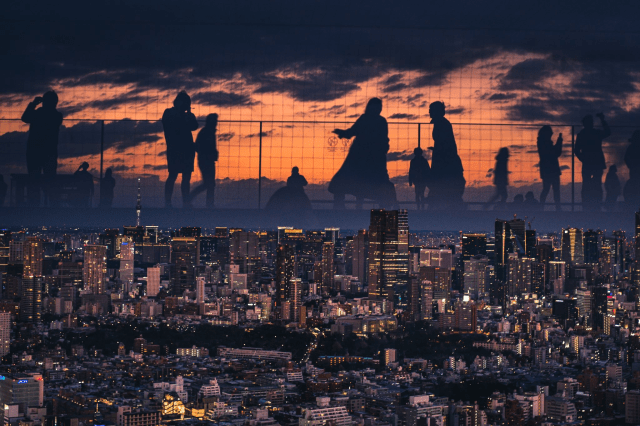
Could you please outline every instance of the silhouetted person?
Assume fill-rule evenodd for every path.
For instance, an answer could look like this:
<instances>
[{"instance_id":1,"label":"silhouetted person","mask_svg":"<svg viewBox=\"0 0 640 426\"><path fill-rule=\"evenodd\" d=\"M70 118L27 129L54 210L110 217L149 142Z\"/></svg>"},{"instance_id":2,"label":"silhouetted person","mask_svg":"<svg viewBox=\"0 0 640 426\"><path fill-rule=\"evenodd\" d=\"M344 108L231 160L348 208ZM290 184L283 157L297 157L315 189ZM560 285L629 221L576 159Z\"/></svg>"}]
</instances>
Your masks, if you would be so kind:
<instances>
[{"instance_id":1,"label":"silhouetted person","mask_svg":"<svg viewBox=\"0 0 640 426\"><path fill-rule=\"evenodd\" d=\"M529 191L525 194L524 199L524 204L529 207L535 207L539 205L538 201L535 197L535 195L533 191Z\"/></svg>"},{"instance_id":2,"label":"silhouetted person","mask_svg":"<svg viewBox=\"0 0 640 426\"><path fill-rule=\"evenodd\" d=\"M513 202L511 202L515 205L523 205L524 203L524 198L523 194L516 194L513 199Z\"/></svg>"},{"instance_id":3,"label":"silhouetted person","mask_svg":"<svg viewBox=\"0 0 640 426\"><path fill-rule=\"evenodd\" d=\"M466 183L463 173L464 171L461 160L457 151L457 147L451 123L445 117L445 104L437 100L430 105L429 112L433 126L432 134L434 142L432 157L430 190L428 199L430 207L435 206L445 207L450 204L456 204L461 203Z\"/></svg>"},{"instance_id":4,"label":"silhouetted person","mask_svg":"<svg viewBox=\"0 0 640 426\"><path fill-rule=\"evenodd\" d=\"M382 110L382 100L373 97L367 104L364 114L358 118L352 127L346 130L336 129L332 132L342 138L350 139L355 136L343 165L333 177L327 190L334 195L334 208L344 208L345 194L355 195L358 208L364 199L370 199L378 201L383 207L389 207L396 204L395 188L388 175L386 155L389 149L388 127L386 119L380 115Z\"/></svg>"},{"instance_id":5,"label":"silhouetted person","mask_svg":"<svg viewBox=\"0 0 640 426\"><path fill-rule=\"evenodd\" d=\"M105 175L102 179L100 185L100 207L104 207L108 208L112 207L114 196L114 189L116 184L115 179L112 174L112 169L108 168L105 173Z\"/></svg>"},{"instance_id":6,"label":"silhouetted person","mask_svg":"<svg viewBox=\"0 0 640 426\"><path fill-rule=\"evenodd\" d=\"M202 175L203 183L194 189L191 195L193 197L206 190L206 208L214 208L214 204L215 188L216 184L215 180L216 174L215 163L218 159L219 154L217 148L216 135L218 120L218 115L214 113L207 116L205 125L198 134L195 144L195 148L198 155L198 165Z\"/></svg>"},{"instance_id":7,"label":"silhouetted person","mask_svg":"<svg viewBox=\"0 0 640 426\"><path fill-rule=\"evenodd\" d=\"M617 174L617 165L611 165L605 179L604 185L606 193L605 203L609 205L616 205L618 198L621 194L621 185L620 180Z\"/></svg>"},{"instance_id":8,"label":"silhouetted person","mask_svg":"<svg viewBox=\"0 0 640 426\"><path fill-rule=\"evenodd\" d=\"M74 177L78 190L76 202L75 205L82 207L92 207L92 198L94 194L94 188L93 177L89 171L88 173L89 163L83 162L76 172L74 173Z\"/></svg>"},{"instance_id":9,"label":"silhouetted person","mask_svg":"<svg viewBox=\"0 0 640 426\"><path fill-rule=\"evenodd\" d=\"M556 205L556 209L560 210L560 178L561 172L559 164L559 158L562 153L562 148L563 140L562 133L559 134L555 145L551 138L553 134L551 126L545 125L538 131L537 147L540 160L539 164L540 174L543 184L543 188L540 197L540 203L544 204L551 188L553 188L554 201Z\"/></svg>"},{"instance_id":10,"label":"silhouetted person","mask_svg":"<svg viewBox=\"0 0 640 426\"><path fill-rule=\"evenodd\" d=\"M167 149L166 151L169 175L165 185L165 207L172 207L172 197L174 185L178 175L182 175L181 189L183 202L183 207L190 207L190 180L193 169L195 154L195 150L192 132L198 128L198 123L195 116L191 111L191 99L187 93L183 91L178 94L173 102L173 107L165 110L162 119Z\"/></svg>"},{"instance_id":11,"label":"silhouetted person","mask_svg":"<svg viewBox=\"0 0 640 426\"><path fill-rule=\"evenodd\" d=\"M40 187L42 187L45 197L45 204L49 201L51 188L54 184L57 166L59 133L63 119L63 115L56 108L58 101L58 97L55 91L48 91L41 97L36 97L27 107L22 116L22 122L30 124L27 145L27 168L29 177L28 194L29 205L35 206L39 205L40 197ZM43 107L36 108L41 102Z\"/></svg>"},{"instance_id":12,"label":"silhouetted person","mask_svg":"<svg viewBox=\"0 0 640 426\"><path fill-rule=\"evenodd\" d=\"M415 197L418 210L424 208L425 199L424 194L429 181L431 169L429 163L426 158L423 157L423 151L420 147L414 148L414 156L410 162L409 175L409 186L415 186Z\"/></svg>"},{"instance_id":13,"label":"silhouetted person","mask_svg":"<svg viewBox=\"0 0 640 426\"><path fill-rule=\"evenodd\" d=\"M629 140L630 144L625 153L624 160L629 172L629 178L624 187L624 194L625 202L634 208L637 208L640 203L640 130L635 130Z\"/></svg>"},{"instance_id":14,"label":"silhouetted person","mask_svg":"<svg viewBox=\"0 0 640 426\"><path fill-rule=\"evenodd\" d=\"M496 194L490 199L489 203L493 203L497 201L502 203L506 202L508 195L507 191L508 181L508 176L509 172L508 169L509 149L503 146L499 151L496 157L496 162L493 173L494 177L493 181L496 188Z\"/></svg>"},{"instance_id":15,"label":"silhouetted person","mask_svg":"<svg viewBox=\"0 0 640 426\"><path fill-rule=\"evenodd\" d=\"M0 207L1 209L4 205L6 196L8 190L8 186L4 179L3 175L0 175Z\"/></svg>"},{"instance_id":16,"label":"silhouetted person","mask_svg":"<svg viewBox=\"0 0 640 426\"><path fill-rule=\"evenodd\" d=\"M594 206L602 203L602 177L604 169L606 169L605 157L602 148L602 141L611 134L610 128L606 122L602 113L597 114L601 122L603 129L595 129L593 117L590 115L585 116L582 121L584 127L578 134L576 138L574 152L576 156L582 163L582 203Z\"/></svg>"},{"instance_id":17,"label":"silhouetted person","mask_svg":"<svg viewBox=\"0 0 640 426\"><path fill-rule=\"evenodd\" d=\"M271 196L265 207L268 210L283 210L290 211L311 210L312 208L310 201L305 192L304 188L308 183L305 177L299 173L299 167L293 167L292 170L291 175L287 180L286 186L279 189Z\"/></svg>"}]
</instances>

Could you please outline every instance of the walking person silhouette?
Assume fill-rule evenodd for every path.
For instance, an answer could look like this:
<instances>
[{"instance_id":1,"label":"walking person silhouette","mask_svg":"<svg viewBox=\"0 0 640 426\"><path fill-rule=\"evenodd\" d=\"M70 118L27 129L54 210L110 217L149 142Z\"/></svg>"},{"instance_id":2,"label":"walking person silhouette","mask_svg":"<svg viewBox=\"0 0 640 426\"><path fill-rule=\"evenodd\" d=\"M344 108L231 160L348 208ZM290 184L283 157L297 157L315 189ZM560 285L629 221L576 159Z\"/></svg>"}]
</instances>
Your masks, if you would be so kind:
<instances>
[{"instance_id":1,"label":"walking person silhouette","mask_svg":"<svg viewBox=\"0 0 640 426\"><path fill-rule=\"evenodd\" d=\"M614 207L617 202L618 198L622 192L620 180L617 174L617 165L611 165L605 179L604 185L606 193L605 204L609 207Z\"/></svg>"},{"instance_id":2,"label":"walking person silhouette","mask_svg":"<svg viewBox=\"0 0 640 426\"><path fill-rule=\"evenodd\" d=\"M494 203L498 201L502 203L506 202L508 195L507 189L508 183L508 176L509 172L508 170L509 148L503 147L498 152L496 159L496 163L493 171L494 179L494 184L496 188L496 194L490 199L489 203Z\"/></svg>"},{"instance_id":3,"label":"walking person silhouette","mask_svg":"<svg viewBox=\"0 0 640 426\"><path fill-rule=\"evenodd\" d=\"M556 210L560 211L560 178L561 172L559 164L559 158L562 153L563 138L562 133L559 134L555 145L551 138L553 134L551 126L545 125L538 131L537 147L540 160L539 165L540 174L543 184L543 188L540 197L540 204L544 204L551 188L553 188L554 201L556 205Z\"/></svg>"},{"instance_id":4,"label":"walking person silhouette","mask_svg":"<svg viewBox=\"0 0 640 426\"><path fill-rule=\"evenodd\" d=\"M422 210L424 208L425 198L424 193L429 181L431 169L428 160L423 155L423 151L420 147L414 148L414 157L411 159L408 180L409 178L409 186L415 186L415 197L418 210Z\"/></svg>"},{"instance_id":5,"label":"walking person silhouette","mask_svg":"<svg viewBox=\"0 0 640 426\"><path fill-rule=\"evenodd\" d=\"M332 132L344 139L349 139L355 136L343 165L333 177L327 190L334 195L334 208L344 208L345 194L355 195L357 202L357 208L361 208L363 199L371 199L376 201L383 207L393 207L397 204L395 188L388 175L386 155L389 149L388 127L386 119L381 116L382 102L379 98L371 98L367 104L364 114L359 117L352 127L346 130L336 129Z\"/></svg>"},{"instance_id":6,"label":"walking person silhouette","mask_svg":"<svg viewBox=\"0 0 640 426\"><path fill-rule=\"evenodd\" d=\"M114 196L114 190L116 183L112 173L113 173L111 168L108 168L105 173L105 176L101 179L100 186L100 201L99 206L104 208L108 208L112 207Z\"/></svg>"},{"instance_id":7,"label":"walking person silhouette","mask_svg":"<svg viewBox=\"0 0 640 426\"><path fill-rule=\"evenodd\" d=\"M219 154L217 148L216 136L218 120L218 114L213 113L207 116L205 125L198 134L195 144L195 149L198 155L198 165L204 182L194 189L191 195L192 198L206 190L206 207L210 209L214 208L215 185L216 187L215 176L216 172L215 163L218 159Z\"/></svg>"},{"instance_id":8,"label":"walking person silhouette","mask_svg":"<svg viewBox=\"0 0 640 426\"><path fill-rule=\"evenodd\" d=\"M602 130L594 128L594 121L591 115L585 116L582 121L584 128L580 131L576 137L574 152L575 156L582 162L582 187L581 192L583 204L590 208L597 208L602 202L603 195L602 182L603 171L607 168L602 147L603 138L604 139L611 135L611 130L606 122L602 113L596 114L602 125Z\"/></svg>"},{"instance_id":9,"label":"walking person silhouette","mask_svg":"<svg viewBox=\"0 0 640 426\"><path fill-rule=\"evenodd\" d=\"M180 91L173 102L174 106L165 110L162 119L167 149L166 151L169 175L165 184L165 207L171 208L174 185L178 174L182 175L181 187L183 207L187 208L191 206L190 191L190 181L194 166L195 150L192 132L198 128L198 123L195 116L191 111L191 99L185 91Z\"/></svg>"},{"instance_id":10,"label":"walking person silhouette","mask_svg":"<svg viewBox=\"0 0 640 426\"><path fill-rule=\"evenodd\" d=\"M430 104L429 112L433 126L432 136L434 141L431 168L431 180L428 200L430 208L444 208L461 203L466 184L462 163L457 151L457 147L451 123L445 117L445 106L443 102L437 101Z\"/></svg>"},{"instance_id":11,"label":"walking person silhouette","mask_svg":"<svg viewBox=\"0 0 640 426\"><path fill-rule=\"evenodd\" d=\"M27 167L29 179L27 190L27 197L29 205L38 206L40 202L40 188L42 188L45 198L45 205L52 202L51 197L51 190L54 186L57 167L59 132L64 116L56 109L58 98L56 91L47 91L42 97L36 97L28 105L22 116L22 121L30 125L27 143ZM41 108L35 108L41 103Z\"/></svg>"}]
</instances>

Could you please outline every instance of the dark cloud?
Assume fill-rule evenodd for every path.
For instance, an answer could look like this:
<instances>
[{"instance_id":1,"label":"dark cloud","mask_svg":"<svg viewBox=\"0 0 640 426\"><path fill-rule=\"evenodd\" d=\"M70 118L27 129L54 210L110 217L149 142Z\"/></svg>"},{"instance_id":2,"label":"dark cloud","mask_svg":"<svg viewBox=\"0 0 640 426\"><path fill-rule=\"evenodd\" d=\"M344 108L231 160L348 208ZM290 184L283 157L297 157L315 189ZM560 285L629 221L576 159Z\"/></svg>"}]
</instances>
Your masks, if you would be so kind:
<instances>
[{"instance_id":1,"label":"dark cloud","mask_svg":"<svg viewBox=\"0 0 640 426\"><path fill-rule=\"evenodd\" d=\"M418 118L418 116L413 114L403 113L395 113L388 117L390 119L399 119L414 120Z\"/></svg>"},{"instance_id":2,"label":"dark cloud","mask_svg":"<svg viewBox=\"0 0 640 426\"><path fill-rule=\"evenodd\" d=\"M230 141L235 135L235 133L231 132L227 133L220 133L217 135L217 139L220 141Z\"/></svg>"},{"instance_id":3,"label":"dark cloud","mask_svg":"<svg viewBox=\"0 0 640 426\"><path fill-rule=\"evenodd\" d=\"M388 162L395 161L410 161L413 157L413 151L402 151L400 152L391 152L387 153L387 160Z\"/></svg>"},{"instance_id":4,"label":"dark cloud","mask_svg":"<svg viewBox=\"0 0 640 426\"><path fill-rule=\"evenodd\" d=\"M167 169L167 165L154 165L146 164L145 166L144 164L144 169L158 171Z\"/></svg>"},{"instance_id":5,"label":"dark cloud","mask_svg":"<svg viewBox=\"0 0 640 426\"><path fill-rule=\"evenodd\" d=\"M546 59L527 59L514 65L505 75L500 78L500 82L498 86L498 90L505 91L510 91L514 90L523 91L536 90L540 88L540 83L546 79L553 76L558 72L553 63Z\"/></svg>"},{"instance_id":6,"label":"dark cloud","mask_svg":"<svg viewBox=\"0 0 640 426\"><path fill-rule=\"evenodd\" d=\"M490 101L499 103L502 102L517 98L518 95L514 93L495 93L493 94L487 94L483 95L482 99L486 99Z\"/></svg>"},{"instance_id":7,"label":"dark cloud","mask_svg":"<svg viewBox=\"0 0 640 426\"><path fill-rule=\"evenodd\" d=\"M101 110L107 110L116 109L126 104L135 103L140 103L143 101L147 101L144 103L157 102L157 98L152 99L134 94L126 93L112 98L104 99L99 99L88 103L84 106L94 108Z\"/></svg>"},{"instance_id":8,"label":"dark cloud","mask_svg":"<svg viewBox=\"0 0 640 426\"><path fill-rule=\"evenodd\" d=\"M446 110L446 114L449 115L459 115L465 112L465 108L463 107L457 107L455 108L447 108Z\"/></svg>"},{"instance_id":9,"label":"dark cloud","mask_svg":"<svg viewBox=\"0 0 640 426\"><path fill-rule=\"evenodd\" d=\"M263 137L267 137L272 136L273 132L273 130L268 130L270 131L265 131L257 133L251 134L244 136L244 138L251 139L249 138Z\"/></svg>"},{"instance_id":10,"label":"dark cloud","mask_svg":"<svg viewBox=\"0 0 640 426\"><path fill-rule=\"evenodd\" d=\"M251 100L250 95L221 91L212 91L208 92L201 92L191 96L192 103L210 106L217 106L221 107L232 106L244 106L255 105L257 102Z\"/></svg>"}]
</instances>

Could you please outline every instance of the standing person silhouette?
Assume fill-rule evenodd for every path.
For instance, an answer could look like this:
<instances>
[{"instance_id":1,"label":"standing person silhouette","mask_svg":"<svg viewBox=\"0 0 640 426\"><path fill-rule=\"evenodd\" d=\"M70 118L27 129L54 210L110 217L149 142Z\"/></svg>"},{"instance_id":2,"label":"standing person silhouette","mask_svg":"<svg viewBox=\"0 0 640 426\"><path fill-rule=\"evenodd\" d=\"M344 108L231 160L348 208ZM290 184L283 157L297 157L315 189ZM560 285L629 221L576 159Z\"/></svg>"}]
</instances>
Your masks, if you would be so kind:
<instances>
[{"instance_id":1,"label":"standing person silhouette","mask_svg":"<svg viewBox=\"0 0 640 426\"><path fill-rule=\"evenodd\" d=\"M94 188L93 177L89 171L88 173L89 163L87 162L83 162L74 174L74 177L78 190L76 201L78 207L92 207L92 200L94 193Z\"/></svg>"},{"instance_id":2,"label":"standing person silhouette","mask_svg":"<svg viewBox=\"0 0 640 426\"><path fill-rule=\"evenodd\" d=\"M348 130L336 129L332 132L341 138L349 139L355 136L343 165L333 177L327 190L334 195L334 208L344 208L345 194L355 195L357 202L357 208L361 208L363 199L374 199L383 207L391 207L396 205L396 197L395 188L388 175L386 155L389 149L388 127L386 119L381 116L382 102L379 98L371 98L368 103L364 113Z\"/></svg>"},{"instance_id":3,"label":"standing person silhouette","mask_svg":"<svg viewBox=\"0 0 640 426\"><path fill-rule=\"evenodd\" d=\"M206 190L206 207L211 209L214 208L215 185L215 175L216 171L215 167L215 163L218 159L219 154L217 148L216 135L218 120L218 115L214 113L207 116L205 125L198 134L195 144L195 149L198 154L198 165L202 175L203 183L194 189L191 195L193 197Z\"/></svg>"},{"instance_id":4,"label":"standing person silhouette","mask_svg":"<svg viewBox=\"0 0 640 426\"><path fill-rule=\"evenodd\" d=\"M627 148L624 158L625 163L629 171L629 180L625 183L624 190L624 197L625 201L630 207L637 208L640 203L640 130L635 130L629 140L630 144Z\"/></svg>"},{"instance_id":5,"label":"standing person silhouette","mask_svg":"<svg viewBox=\"0 0 640 426\"><path fill-rule=\"evenodd\" d=\"M35 97L33 101L29 103L21 118L23 122L30 124L27 142L27 168L29 177L28 192L28 201L31 206L38 206L40 201L40 188L41 186L45 197L45 205L50 202L51 190L54 184L57 167L59 132L64 116L56 109L58 98L56 91L47 91L42 97ZM41 108L35 108L41 103Z\"/></svg>"},{"instance_id":6,"label":"standing person silhouette","mask_svg":"<svg viewBox=\"0 0 640 426\"><path fill-rule=\"evenodd\" d=\"M195 116L191 111L191 99L185 91L180 91L173 102L173 107L165 110L162 119L163 128L167 147L166 151L169 174L165 186L165 207L171 208L173 190L178 174L182 175L181 187L183 207L187 208L191 207L190 192L190 181L194 166L195 150L192 132L198 128L198 123Z\"/></svg>"},{"instance_id":7,"label":"standing person silhouette","mask_svg":"<svg viewBox=\"0 0 640 426\"><path fill-rule=\"evenodd\" d=\"M618 198L622 193L620 180L617 174L617 165L611 165L605 179L604 185L606 193L605 204L614 207L617 202Z\"/></svg>"},{"instance_id":8,"label":"standing person silhouette","mask_svg":"<svg viewBox=\"0 0 640 426\"><path fill-rule=\"evenodd\" d=\"M537 147L540 160L539 164L540 174L543 184L543 188L540 197L540 204L544 204L551 188L553 188L554 201L556 205L556 210L560 211L560 178L561 172L558 160L562 153L562 148L563 140L562 133L558 134L557 142L554 144L551 138L553 134L551 126L545 125L538 131Z\"/></svg>"},{"instance_id":9,"label":"standing person silhouette","mask_svg":"<svg viewBox=\"0 0 640 426\"><path fill-rule=\"evenodd\" d=\"M594 121L591 115L585 116L582 121L584 128L580 131L576 137L574 152L575 156L582 162L582 187L581 192L583 204L591 207L595 207L602 203L603 190L602 187L602 180L603 172L606 168L606 164L602 146L603 139L611 135L611 130L606 122L602 113L596 115L600 119L602 126L602 130L594 128Z\"/></svg>"},{"instance_id":10,"label":"standing person silhouette","mask_svg":"<svg viewBox=\"0 0 640 426\"><path fill-rule=\"evenodd\" d=\"M508 183L508 176L509 172L508 169L509 149L503 146L499 151L496 157L496 164L493 171L494 177L494 184L496 188L496 194L490 199L489 204L498 201L502 203L506 202L508 195L507 189Z\"/></svg>"},{"instance_id":11,"label":"standing person silhouette","mask_svg":"<svg viewBox=\"0 0 640 426\"><path fill-rule=\"evenodd\" d=\"M457 151L457 147L451 123L445 117L445 106L443 102L437 101L430 105L429 112L433 126L432 134L434 142L431 169L431 182L428 200L431 207L446 207L461 203L466 183L462 163Z\"/></svg>"},{"instance_id":12,"label":"standing person silhouette","mask_svg":"<svg viewBox=\"0 0 640 426\"><path fill-rule=\"evenodd\" d=\"M116 184L115 179L112 174L112 169L108 168L105 173L105 176L101 179L100 186L100 202L99 206L106 208L111 208L113 203L114 195L114 189Z\"/></svg>"},{"instance_id":13,"label":"standing person silhouette","mask_svg":"<svg viewBox=\"0 0 640 426\"><path fill-rule=\"evenodd\" d=\"M430 176L431 169L428 160L423 155L423 151L420 147L414 148L414 157L410 160L409 179L409 186L415 186L415 197L418 210L422 210L424 207L425 199L424 195Z\"/></svg>"}]
</instances>

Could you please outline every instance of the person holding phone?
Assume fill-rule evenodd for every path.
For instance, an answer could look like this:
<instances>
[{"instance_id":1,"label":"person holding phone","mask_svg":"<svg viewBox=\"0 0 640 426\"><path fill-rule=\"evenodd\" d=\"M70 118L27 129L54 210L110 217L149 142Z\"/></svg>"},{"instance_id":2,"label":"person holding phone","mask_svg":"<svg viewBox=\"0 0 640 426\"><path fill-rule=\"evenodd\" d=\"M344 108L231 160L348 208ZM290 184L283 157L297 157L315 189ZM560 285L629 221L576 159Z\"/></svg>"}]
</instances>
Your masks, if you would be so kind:
<instances>
[{"instance_id":1,"label":"person holding phone","mask_svg":"<svg viewBox=\"0 0 640 426\"><path fill-rule=\"evenodd\" d=\"M556 205L556 209L560 210L560 178L561 172L558 160L562 153L563 138L562 133L560 133L555 144L553 142L551 138L553 134L551 126L545 125L538 131L537 147L540 160L539 166L540 174L543 184L543 188L540 197L540 204L544 204L547 196L551 188L553 188L554 201Z\"/></svg>"},{"instance_id":2,"label":"person holding phone","mask_svg":"<svg viewBox=\"0 0 640 426\"><path fill-rule=\"evenodd\" d=\"M38 206L40 202L40 188L42 187L45 197L45 205L49 202L51 186L55 179L57 167L59 132L63 119L63 115L56 108L59 98L54 90L46 92L42 97L36 97L28 105L22 116L22 121L30 125L27 143L26 159L29 178L27 199L31 206ZM41 108L35 108L41 103Z\"/></svg>"}]
</instances>

